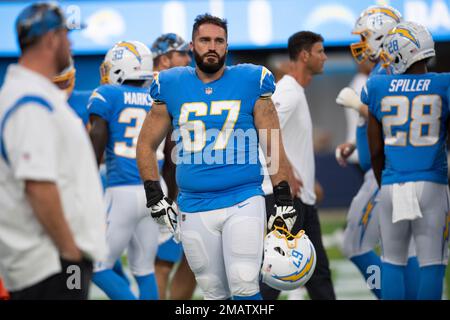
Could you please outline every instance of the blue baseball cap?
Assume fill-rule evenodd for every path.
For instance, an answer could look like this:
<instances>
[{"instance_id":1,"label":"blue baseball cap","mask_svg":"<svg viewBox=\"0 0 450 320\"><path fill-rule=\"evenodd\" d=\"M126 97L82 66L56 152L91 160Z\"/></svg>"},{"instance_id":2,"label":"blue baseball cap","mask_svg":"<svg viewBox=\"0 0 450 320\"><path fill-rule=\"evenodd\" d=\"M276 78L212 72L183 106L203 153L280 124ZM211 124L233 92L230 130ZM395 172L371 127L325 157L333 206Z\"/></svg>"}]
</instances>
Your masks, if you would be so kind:
<instances>
[{"instance_id":1,"label":"blue baseball cap","mask_svg":"<svg viewBox=\"0 0 450 320\"><path fill-rule=\"evenodd\" d=\"M180 51L189 52L189 44L183 40L184 39L174 33L168 33L162 35L156 39L151 48L152 53L154 58L167 53L171 51Z\"/></svg>"},{"instance_id":2,"label":"blue baseball cap","mask_svg":"<svg viewBox=\"0 0 450 320\"><path fill-rule=\"evenodd\" d=\"M67 24L65 16L61 8L57 4L48 2L41 2L30 5L23 9L17 18L15 24L18 41L21 46L28 44L50 31L60 29L66 28L67 30L71 30ZM77 28L83 28L84 26L80 24Z\"/></svg>"}]
</instances>

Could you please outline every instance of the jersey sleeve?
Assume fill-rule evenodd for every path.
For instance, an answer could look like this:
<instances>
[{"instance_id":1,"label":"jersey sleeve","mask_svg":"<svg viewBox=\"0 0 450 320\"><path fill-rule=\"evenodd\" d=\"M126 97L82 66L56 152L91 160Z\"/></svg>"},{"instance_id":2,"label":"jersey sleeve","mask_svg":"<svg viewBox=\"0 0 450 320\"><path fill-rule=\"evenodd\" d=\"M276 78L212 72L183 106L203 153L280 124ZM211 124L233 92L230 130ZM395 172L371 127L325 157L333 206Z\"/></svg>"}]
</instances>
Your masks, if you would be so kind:
<instances>
[{"instance_id":1,"label":"jersey sleeve","mask_svg":"<svg viewBox=\"0 0 450 320\"><path fill-rule=\"evenodd\" d=\"M89 99L88 106L88 115L94 114L99 116L105 120L109 121L112 110L112 105L111 100L110 93L107 86L102 86L96 89L95 89Z\"/></svg>"},{"instance_id":2,"label":"jersey sleeve","mask_svg":"<svg viewBox=\"0 0 450 320\"><path fill-rule=\"evenodd\" d=\"M53 110L44 107L38 104L31 103L26 105L22 105L9 119L6 124L4 130L4 141L7 160L11 168L16 179L21 180L55 181L57 177L57 158L58 160L57 134L53 116Z\"/></svg>"},{"instance_id":3,"label":"jersey sleeve","mask_svg":"<svg viewBox=\"0 0 450 320\"><path fill-rule=\"evenodd\" d=\"M361 92L361 101L368 106L368 111L373 115L379 120L380 120L380 114L377 101L377 97L375 87L376 89L376 79L370 78L369 79L366 83Z\"/></svg>"},{"instance_id":4,"label":"jersey sleeve","mask_svg":"<svg viewBox=\"0 0 450 320\"><path fill-rule=\"evenodd\" d=\"M259 96L264 97L271 97L275 90L275 80L273 75L270 70L263 66L262 65L260 70L259 91Z\"/></svg>"},{"instance_id":5,"label":"jersey sleeve","mask_svg":"<svg viewBox=\"0 0 450 320\"><path fill-rule=\"evenodd\" d=\"M364 86L363 86L361 91L360 98L361 102L366 105L369 106L370 102L369 99L368 84L368 80Z\"/></svg>"}]
</instances>

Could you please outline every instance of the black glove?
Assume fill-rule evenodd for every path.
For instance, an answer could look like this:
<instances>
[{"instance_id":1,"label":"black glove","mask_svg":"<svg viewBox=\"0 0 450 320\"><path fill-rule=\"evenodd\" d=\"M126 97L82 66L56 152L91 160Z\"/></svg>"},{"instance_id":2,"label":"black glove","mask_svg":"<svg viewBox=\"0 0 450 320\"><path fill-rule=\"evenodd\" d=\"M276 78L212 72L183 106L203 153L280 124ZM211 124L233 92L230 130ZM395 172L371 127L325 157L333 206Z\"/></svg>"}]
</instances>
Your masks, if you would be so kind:
<instances>
[{"instance_id":1,"label":"black glove","mask_svg":"<svg viewBox=\"0 0 450 320\"><path fill-rule=\"evenodd\" d=\"M290 187L287 181L282 181L277 185L273 188L275 207L275 211L270 217L268 223L268 229L269 231L273 230L274 226L278 226L286 228L290 233L297 217L297 213L294 207L293 199L291 195Z\"/></svg>"},{"instance_id":2,"label":"black glove","mask_svg":"<svg viewBox=\"0 0 450 320\"><path fill-rule=\"evenodd\" d=\"M148 180L144 182L144 186L146 194L147 202L146 206L151 209L150 210L151 215L157 223L162 225L166 225L169 229L177 238L178 228L178 208L175 202L165 196L161 188L159 181L152 181Z\"/></svg>"},{"instance_id":3,"label":"black glove","mask_svg":"<svg viewBox=\"0 0 450 320\"><path fill-rule=\"evenodd\" d=\"M163 192L159 181L154 181L148 180L144 182L144 187L146 195L147 202L146 204L147 208L149 208L154 205L158 203L160 200L164 198L164 194Z\"/></svg>"}]
</instances>

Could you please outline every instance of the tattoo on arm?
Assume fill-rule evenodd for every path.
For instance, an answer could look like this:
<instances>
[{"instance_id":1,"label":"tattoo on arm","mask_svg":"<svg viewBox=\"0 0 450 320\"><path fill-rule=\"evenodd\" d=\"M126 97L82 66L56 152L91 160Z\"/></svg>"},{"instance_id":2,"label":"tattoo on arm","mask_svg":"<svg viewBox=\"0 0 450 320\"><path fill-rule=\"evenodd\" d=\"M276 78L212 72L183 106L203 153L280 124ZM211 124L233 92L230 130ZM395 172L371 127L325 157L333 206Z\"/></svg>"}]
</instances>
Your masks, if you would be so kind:
<instances>
[{"instance_id":1,"label":"tattoo on arm","mask_svg":"<svg viewBox=\"0 0 450 320\"><path fill-rule=\"evenodd\" d=\"M260 145L265 155L270 177L273 185L275 185L284 180L288 181L291 168L287 159L282 141L280 127L276 109L271 98L257 99L254 109L254 116L255 126L258 131L260 141Z\"/></svg>"}]
</instances>

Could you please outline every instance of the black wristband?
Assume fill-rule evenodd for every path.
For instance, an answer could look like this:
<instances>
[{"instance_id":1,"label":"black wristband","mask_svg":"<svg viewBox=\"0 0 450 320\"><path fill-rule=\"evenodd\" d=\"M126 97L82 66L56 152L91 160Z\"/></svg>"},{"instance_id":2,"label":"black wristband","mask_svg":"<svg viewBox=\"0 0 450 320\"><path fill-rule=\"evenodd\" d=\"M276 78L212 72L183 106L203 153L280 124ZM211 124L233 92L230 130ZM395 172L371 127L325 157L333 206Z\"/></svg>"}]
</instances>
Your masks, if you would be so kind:
<instances>
[{"instance_id":1,"label":"black wristband","mask_svg":"<svg viewBox=\"0 0 450 320\"><path fill-rule=\"evenodd\" d=\"M275 205L278 206L293 206L293 199L291 195L291 192L290 187L287 181L281 181L279 184L273 187L274 199Z\"/></svg>"},{"instance_id":2,"label":"black wristband","mask_svg":"<svg viewBox=\"0 0 450 320\"><path fill-rule=\"evenodd\" d=\"M146 205L148 208L154 205L160 201L164 196L161 186L159 181L155 181L147 180L144 183L144 187L146 195L147 202Z\"/></svg>"}]
</instances>

